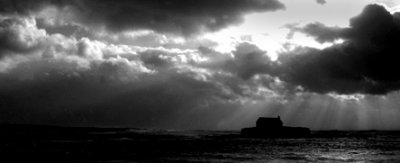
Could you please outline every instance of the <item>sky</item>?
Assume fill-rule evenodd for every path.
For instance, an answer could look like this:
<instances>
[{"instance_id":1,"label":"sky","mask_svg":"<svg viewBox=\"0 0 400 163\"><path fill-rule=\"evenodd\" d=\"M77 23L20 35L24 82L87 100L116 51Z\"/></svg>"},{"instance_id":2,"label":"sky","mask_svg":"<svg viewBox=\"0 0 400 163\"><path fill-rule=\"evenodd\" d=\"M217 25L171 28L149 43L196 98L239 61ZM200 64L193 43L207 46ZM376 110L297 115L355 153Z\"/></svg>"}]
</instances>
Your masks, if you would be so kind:
<instances>
[{"instance_id":1,"label":"sky","mask_svg":"<svg viewBox=\"0 0 400 163\"><path fill-rule=\"evenodd\" d=\"M131 127L161 129L192 129L237 130L244 127L254 126L257 118L262 116L271 117L280 116L284 125L309 127L314 130L400 130L400 58L398 49L400 41L400 1L390 0L199 0L121 0L117 1L99 0L0 0L0 123L36 124L74 126Z\"/></svg>"}]
</instances>

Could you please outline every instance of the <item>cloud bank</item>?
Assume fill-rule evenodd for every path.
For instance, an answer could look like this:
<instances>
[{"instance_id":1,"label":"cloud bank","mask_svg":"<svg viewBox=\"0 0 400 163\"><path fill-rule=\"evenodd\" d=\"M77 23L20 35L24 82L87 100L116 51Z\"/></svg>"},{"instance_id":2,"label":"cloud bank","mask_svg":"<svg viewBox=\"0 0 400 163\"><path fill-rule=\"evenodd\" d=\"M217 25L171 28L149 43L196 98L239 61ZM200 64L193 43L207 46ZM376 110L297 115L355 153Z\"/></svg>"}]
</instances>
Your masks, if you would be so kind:
<instances>
[{"instance_id":1,"label":"cloud bank","mask_svg":"<svg viewBox=\"0 0 400 163\"><path fill-rule=\"evenodd\" d=\"M276 61L270 59L267 52L248 42L238 42L232 52L217 52L212 46L217 43L208 40L178 39L170 35L188 36L205 32L215 31L240 22L244 14L253 12L274 11L284 7L280 2L272 0L224 1L121 1L121 3L112 3L108 1L52 1L6 1L1 2L0 31L0 121L4 123L41 123L39 124L122 126L155 128L206 129L236 129L252 124L255 118L261 115L283 115L288 124L311 126L315 129L328 129L335 127L346 129L365 127L378 127L383 125L365 121L366 117L356 117L357 107L369 105L368 112L376 113L370 101L376 100L378 104L387 106L389 112L396 108L397 102L380 104L381 97L373 95L388 95L387 99L397 99L393 92L398 90L400 74L397 70L397 46L400 33L398 13L390 14L384 7L377 5L368 5L361 14L351 19L349 27L330 27L318 22L300 26L287 26L295 33L300 32L312 37L322 43L344 40L324 49L317 49L299 46L282 52ZM332 117L336 118L328 122L321 117ZM347 111L338 111L338 107L347 108ZM354 119L360 120L360 124L352 123ZM388 125L396 122L387 120ZM314 114L321 118L313 118Z\"/></svg>"}]
</instances>

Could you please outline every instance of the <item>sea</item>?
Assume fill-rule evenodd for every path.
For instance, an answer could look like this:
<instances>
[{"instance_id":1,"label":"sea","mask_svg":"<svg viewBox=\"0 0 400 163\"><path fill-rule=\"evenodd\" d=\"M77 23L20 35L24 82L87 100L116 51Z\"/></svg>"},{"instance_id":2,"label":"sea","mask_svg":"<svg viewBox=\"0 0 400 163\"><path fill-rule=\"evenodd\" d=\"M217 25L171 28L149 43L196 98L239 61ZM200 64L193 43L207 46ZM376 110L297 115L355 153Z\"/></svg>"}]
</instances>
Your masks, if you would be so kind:
<instances>
[{"instance_id":1,"label":"sea","mask_svg":"<svg viewBox=\"0 0 400 163\"><path fill-rule=\"evenodd\" d=\"M400 162L400 131L312 131L311 137L303 138L248 138L240 136L240 131L179 130L136 129L128 128L104 128L70 127L41 126L31 125L0 125L0 162L121 162L228 162L351 162Z\"/></svg>"}]
</instances>

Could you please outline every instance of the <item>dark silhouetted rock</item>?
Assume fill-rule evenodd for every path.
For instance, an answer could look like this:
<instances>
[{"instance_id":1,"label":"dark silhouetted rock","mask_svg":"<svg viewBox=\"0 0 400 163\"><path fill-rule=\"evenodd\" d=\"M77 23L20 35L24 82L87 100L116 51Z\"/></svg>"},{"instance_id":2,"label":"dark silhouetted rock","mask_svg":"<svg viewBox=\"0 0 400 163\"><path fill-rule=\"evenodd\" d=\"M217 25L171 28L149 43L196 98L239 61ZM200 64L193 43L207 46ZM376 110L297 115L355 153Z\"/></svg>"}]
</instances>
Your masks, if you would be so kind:
<instances>
[{"instance_id":1,"label":"dark silhouetted rock","mask_svg":"<svg viewBox=\"0 0 400 163\"><path fill-rule=\"evenodd\" d=\"M247 137L256 137L275 138L283 138L288 137L286 138L295 137L306 137L310 135L310 129L302 127L291 127L283 126L283 124L279 116L277 118L273 118L261 117L257 120L256 125L256 127L247 128L243 128L241 131L241 135Z\"/></svg>"}]
</instances>

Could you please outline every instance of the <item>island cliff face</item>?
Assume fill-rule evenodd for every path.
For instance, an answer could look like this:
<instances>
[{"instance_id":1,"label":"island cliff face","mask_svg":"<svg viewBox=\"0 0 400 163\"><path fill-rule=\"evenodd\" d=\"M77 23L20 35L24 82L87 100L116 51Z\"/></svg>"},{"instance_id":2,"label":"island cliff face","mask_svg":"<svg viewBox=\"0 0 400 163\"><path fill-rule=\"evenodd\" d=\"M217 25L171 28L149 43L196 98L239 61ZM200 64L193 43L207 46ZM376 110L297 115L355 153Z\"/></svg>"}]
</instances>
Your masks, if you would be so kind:
<instances>
[{"instance_id":1,"label":"island cliff face","mask_svg":"<svg viewBox=\"0 0 400 163\"><path fill-rule=\"evenodd\" d=\"M241 131L241 135L247 137L263 137L267 138L292 137L306 137L310 135L310 129L302 127L291 127L283 126L283 124L279 116L277 118L259 117L256 123L256 127L247 128L243 128Z\"/></svg>"}]
</instances>

